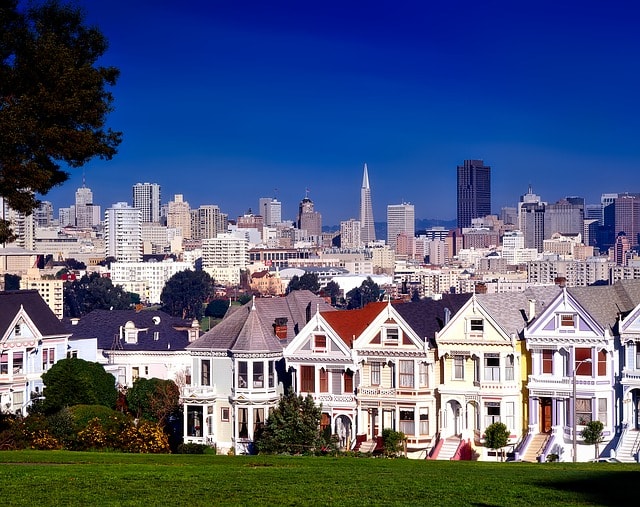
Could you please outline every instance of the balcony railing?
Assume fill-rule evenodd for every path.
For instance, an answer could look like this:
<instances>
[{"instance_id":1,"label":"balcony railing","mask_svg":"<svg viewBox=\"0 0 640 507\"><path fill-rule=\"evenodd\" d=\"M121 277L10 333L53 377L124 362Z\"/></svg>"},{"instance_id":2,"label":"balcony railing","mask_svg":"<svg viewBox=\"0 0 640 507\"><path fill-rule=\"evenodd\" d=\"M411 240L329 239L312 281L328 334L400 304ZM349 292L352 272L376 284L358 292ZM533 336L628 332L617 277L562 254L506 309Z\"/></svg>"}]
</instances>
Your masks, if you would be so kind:
<instances>
[{"instance_id":1,"label":"balcony railing","mask_svg":"<svg viewBox=\"0 0 640 507\"><path fill-rule=\"evenodd\" d=\"M314 393L313 395L314 401L318 403L329 404L354 404L356 399L354 394L342 394L320 393Z\"/></svg>"},{"instance_id":2,"label":"balcony railing","mask_svg":"<svg viewBox=\"0 0 640 507\"><path fill-rule=\"evenodd\" d=\"M397 389L393 388L389 388L377 387L374 386L370 387L361 387L358 391L358 397L392 397L396 396Z\"/></svg>"}]
</instances>

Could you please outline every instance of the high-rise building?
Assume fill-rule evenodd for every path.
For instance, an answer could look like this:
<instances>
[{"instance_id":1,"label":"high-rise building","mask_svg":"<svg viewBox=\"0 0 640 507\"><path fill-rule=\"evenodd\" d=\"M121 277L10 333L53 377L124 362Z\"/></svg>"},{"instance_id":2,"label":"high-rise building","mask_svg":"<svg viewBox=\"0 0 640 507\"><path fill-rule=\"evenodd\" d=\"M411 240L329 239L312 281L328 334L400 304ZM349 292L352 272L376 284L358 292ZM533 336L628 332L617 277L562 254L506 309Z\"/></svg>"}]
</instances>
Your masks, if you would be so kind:
<instances>
[{"instance_id":1,"label":"high-rise building","mask_svg":"<svg viewBox=\"0 0 640 507\"><path fill-rule=\"evenodd\" d=\"M544 214L544 238L549 240L554 233L559 233L566 234L571 233L576 234L578 233L583 234L584 210L584 200L581 198L568 198L560 200L554 204L546 204Z\"/></svg>"},{"instance_id":2,"label":"high-rise building","mask_svg":"<svg viewBox=\"0 0 640 507\"><path fill-rule=\"evenodd\" d=\"M92 228L100 223L100 207L93 204L93 194L90 188L86 187L83 182L83 186L77 189L75 195L75 204L74 208L75 216L75 226L79 228L88 229Z\"/></svg>"},{"instance_id":3,"label":"high-rise building","mask_svg":"<svg viewBox=\"0 0 640 507\"><path fill-rule=\"evenodd\" d=\"M34 210L34 221L36 227L48 227L53 225L53 204L49 201L41 201L41 202L37 209Z\"/></svg>"},{"instance_id":4,"label":"high-rise building","mask_svg":"<svg viewBox=\"0 0 640 507\"><path fill-rule=\"evenodd\" d=\"M362 247L361 234L363 229L359 220L350 219L347 221L341 221L340 226L340 244L341 248L350 249L356 249Z\"/></svg>"},{"instance_id":5,"label":"high-rise building","mask_svg":"<svg viewBox=\"0 0 640 507\"><path fill-rule=\"evenodd\" d=\"M371 193L369 181L367 164L365 162L364 167L363 180L361 189L360 212L360 221L362 229L361 236L361 240L364 245L366 245L370 242L375 241L375 227L372 206Z\"/></svg>"},{"instance_id":6,"label":"high-rise building","mask_svg":"<svg viewBox=\"0 0 640 507\"><path fill-rule=\"evenodd\" d=\"M621 232L624 232L632 248L639 244L640 222L640 194L625 193L618 196L615 200L615 235L617 239Z\"/></svg>"},{"instance_id":7,"label":"high-rise building","mask_svg":"<svg viewBox=\"0 0 640 507\"><path fill-rule=\"evenodd\" d=\"M264 224L269 227L278 224L282 222L281 203L274 198L259 198L259 212L264 218Z\"/></svg>"},{"instance_id":8,"label":"high-rise building","mask_svg":"<svg viewBox=\"0 0 640 507\"><path fill-rule=\"evenodd\" d=\"M307 231L307 237L320 238L322 233L322 218L320 213L314 210L314 205L312 200L308 196L308 190L307 193L301 201L299 205L298 222L298 229Z\"/></svg>"},{"instance_id":9,"label":"high-rise building","mask_svg":"<svg viewBox=\"0 0 640 507\"><path fill-rule=\"evenodd\" d=\"M138 262L142 261L142 254L143 248L141 211L128 205L125 201L114 204L105 211L105 252L107 257L113 257L120 262Z\"/></svg>"},{"instance_id":10,"label":"high-rise building","mask_svg":"<svg viewBox=\"0 0 640 507\"><path fill-rule=\"evenodd\" d=\"M485 166L482 160L465 160L462 166L457 166L457 224L458 228L463 228L470 227L473 218L482 217L491 214L491 191L490 166Z\"/></svg>"},{"instance_id":11,"label":"high-rise building","mask_svg":"<svg viewBox=\"0 0 640 507\"><path fill-rule=\"evenodd\" d=\"M133 207L140 210L142 214L142 222L152 222L156 223L160 222L161 208L161 192L160 185L155 183L137 183L132 187L133 201Z\"/></svg>"},{"instance_id":12,"label":"high-rise building","mask_svg":"<svg viewBox=\"0 0 640 507\"><path fill-rule=\"evenodd\" d=\"M214 238L221 233L226 233L228 226L228 215L221 212L220 208L216 205L203 205L191 212L192 235L192 239L199 240L207 238Z\"/></svg>"},{"instance_id":13,"label":"high-rise building","mask_svg":"<svg viewBox=\"0 0 640 507\"><path fill-rule=\"evenodd\" d=\"M395 250L397 242L397 238L400 233L405 233L409 237L415 237L415 212L413 204L405 203L387 206L387 243L391 248Z\"/></svg>"},{"instance_id":14,"label":"high-rise building","mask_svg":"<svg viewBox=\"0 0 640 507\"><path fill-rule=\"evenodd\" d=\"M185 201L182 194L175 194L173 201L169 201L167 209L167 227L171 228L180 229L183 239L191 239L191 212L189 203Z\"/></svg>"}]
</instances>

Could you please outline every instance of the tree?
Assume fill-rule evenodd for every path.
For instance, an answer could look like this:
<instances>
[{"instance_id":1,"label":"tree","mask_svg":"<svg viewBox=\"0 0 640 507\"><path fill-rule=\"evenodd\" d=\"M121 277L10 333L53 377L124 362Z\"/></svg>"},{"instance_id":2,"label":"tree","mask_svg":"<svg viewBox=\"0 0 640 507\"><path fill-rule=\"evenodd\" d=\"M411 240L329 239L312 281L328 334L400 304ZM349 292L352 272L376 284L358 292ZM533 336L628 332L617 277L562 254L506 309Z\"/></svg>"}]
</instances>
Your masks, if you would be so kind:
<instances>
[{"instance_id":1,"label":"tree","mask_svg":"<svg viewBox=\"0 0 640 507\"><path fill-rule=\"evenodd\" d=\"M507 445L510 433L506 425L500 422L496 422L489 425L485 430L485 446L496 451L497 456L497 451Z\"/></svg>"},{"instance_id":2,"label":"tree","mask_svg":"<svg viewBox=\"0 0 640 507\"><path fill-rule=\"evenodd\" d=\"M403 451L403 444L406 437L403 432L398 432L390 428L386 428L382 430L382 435L384 447L384 452L385 456L390 457L397 457L399 453Z\"/></svg>"},{"instance_id":3,"label":"tree","mask_svg":"<svg viewBox=\"0 0 640 507\"><path fill-rule=\"evenodd\" d=\"M217 319L222 319L228 310L229 306L229 301L222 299L212 299L207 306L204 315L210 317Z\"/></svg>"},{"instance_id":4,"label":"tree","mask_svg":"<svg viewBox=\"0 0 640 507\"><path fill-rule=\"evenodd\" d=\"M200 320L204 312L204 304L214 295L214 282L210 275L204 271L199 270L197 271L186 270L177 273L170 278L166 283L161 294L161 299L163 303L163 311L175 317L186 319L195 319Z\"/></svg>"},{"instance_id":5,"label":"tree","mask_svg":"<svg viewBox=\"0 0 640 507\"><path fill-rule=\"evenodd\" d=\"M291 279L287 287L286 293L288 294L293 291L298 290L308 290L314 293L320 292L320 285L318 275L315 273L305 273L300 277L294 275Z\"/></svg>"},{"instance_id":6,"label":"tree","mask_svg":"<svg viewBox=\"0 0 640 507\"><path fill-rule=\"evenodd\" d=\"M419 302L421 299L419 291L416 289L414 289L412 293L411 300L413 302Z\"/></svg>"},{"instance_id":7,"label":"tree","mask_svg":"<svg viewBox=\"0 0 640 507\"><path fill-rule=\"evenodd\" d=\"M325 288L325 292L331 299L331 304L334 305L336 304L339 296L340 296L341 290L340 286L333 280L328 282Z\"/></svg>"},{"instance_id":8,"label":"tree","mask_svg":"<svg viewBox=\"0 0 640 507\"><path fill-rule=\"evenodd\" d=\"M106 117L112 110L113 97L108 87L115 85L120 71L114 67L97 66L97 62L107 49L107 40L96 27L87 26L81 9L54 0L46 0L41 5L31 4L25 9L19 8L19 0L5 0L0 3L0 195L12 209L29 215L39 205L37 194L43 195L69 178L69 173L61 168L61 164L73 168L81 167L93 158L112 159L123 135L106 127ZM7 220L0 220L0 242L7 242L15 238Z\"/></svg>"},{"instance_id":9,"label":"tree","mask_svg":"<svg viewBox=\"0 0 640 507\"><path fill-rule=\"evenodd\" d=\"M119 285L114 286L110 278L100 276L97 272L89 275L84 275L78 280L67 282L64 287L64 313L69 317L81 317L96 309L114 309L118 310L123 309L129 309L132 304L132 296Z\"/></svg>"},{"instance_id":10,"label":"tree","mask_svg":"<svg viewBox=\"0 0 640 507\"><path fill-rule=\"evenodd\" d=\"M117 393L114 376L106 371L102 365L96 362L91 362L76 358L69 358L58 361L46 372L41 376L45 386L43 393L44 397L42 404L43 410L47 413L54 413L66 406L71 406L83 404L88 405L103 405L110 408L114 408L117 400Z\"/></svg>"},{"instance_id":11,"label":"tree","mask_svg":"<svg viewBox=\"0 0 640 507\"><path fill-rule=\"evenodd\" d=\"M368 303L378 301L380 297L380 288L369 276L367 279L363 281L361 285L349 291L346 295L348 302L347 309L353 309L362 308L368 304Z\"/></svg>"},{"instance_id":12,"label":"tree","mask_svg":"<svg viewBox=\"0 0 640 507\"><path fill-rule=\"evenodd\" d=\"M136 380L131 388L127 391L126 398L129 409L136 417L145 419L163 425L171 414L177 412L179 408L179 403L180 391L176 383L171 380L164 380L157 378L146 379L141 377Z\"/></svg>"},{"instance_id":13,"label":"tree","mask_svg":"<svg viewBox=\"0 0 640 507\"><path fill-rule=\"evenodd\" d=\"M290 391L281 396L279 403L268 418L264 427L254 436L255 445L260 453L273 454L285 453L296 454L312 451L318 448L321 444L319 425L321 417L321 408L316 406L311 395L303 397Z\"/></svg>"},{"instance_id":14,"label":"tree","mask_svg":"<svg viewBox=\"0 0 640 507\"><path fill-rule=\"evenodd\" d=\"M592 420L587 423L581 433L581 435L584 440L585 444L590 445L595 445L595 458L598 458L599 454L599 444L603 441L604 437L603 433L604 425L601 421L597 420Z\"/></svg>"},{"instance_id":15,"label":"tree","mask_svg":"<svg viewBox=\"0 0 640 507\"><path fill-rule=\"evenodd\" d=\"M4 290L8 291L13 290L19 290L20 288L21 276L8 273L4 273Z\"/></svg>"}]
</instances>

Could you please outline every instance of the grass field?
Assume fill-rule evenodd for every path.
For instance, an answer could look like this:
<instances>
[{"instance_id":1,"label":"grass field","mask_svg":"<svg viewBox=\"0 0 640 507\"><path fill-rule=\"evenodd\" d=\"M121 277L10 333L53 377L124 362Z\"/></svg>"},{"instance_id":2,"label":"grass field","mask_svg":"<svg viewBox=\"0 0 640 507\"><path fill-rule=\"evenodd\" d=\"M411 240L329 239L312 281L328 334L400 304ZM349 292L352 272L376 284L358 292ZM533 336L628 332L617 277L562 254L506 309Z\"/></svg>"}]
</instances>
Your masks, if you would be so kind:
<instances>
[{"instance_id":1,"label":"grass field","mask_svg":"<svg viewBox=\"0 0 640 507\"><path fill-rule=\"evenodd\" d=\"M358 458L183 455L141 455L110 453L79 453L63 451L0 451L0 488L3 506L86 505L181 505L192 506L216 505L467 505L484 506L589 505L630 506L638 504L638 485L640 481L640 465L612 464L448 462Z\"/></svg>"}]
</instances>

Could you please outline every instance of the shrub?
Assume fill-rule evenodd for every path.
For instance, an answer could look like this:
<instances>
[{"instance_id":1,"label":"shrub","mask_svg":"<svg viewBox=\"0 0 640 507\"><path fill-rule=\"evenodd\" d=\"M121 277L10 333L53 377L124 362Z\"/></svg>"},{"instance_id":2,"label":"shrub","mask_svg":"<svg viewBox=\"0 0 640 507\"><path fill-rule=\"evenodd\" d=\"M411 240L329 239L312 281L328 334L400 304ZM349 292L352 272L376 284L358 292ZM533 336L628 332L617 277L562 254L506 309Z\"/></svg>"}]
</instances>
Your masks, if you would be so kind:
<instances>
[{"instance_id":1,"label":"shrub","mask_svg":"<svg viewBox=\"0 0 640 507\"><path fill-rule=\"evenodd\" d=\"M207 445L195 443L183 443L178 446L177 450L177 454L203 454L209 449L210 449ZM215 454L215 448L213 448L213 449Z\"/></svg>"},{"instance_id":2,"label":"shrub","mask_svg":"<svg viewBox=\"0 0 640 507\"><path fill-rule=\"evenodd\" d=\"M384 452L385 456L390 457L397 457L401 451L402 453L403 443L405 436L402 432L398 432L390 428L384 428L382 434L384 448Z\"/></svg>"}]
</instances>

